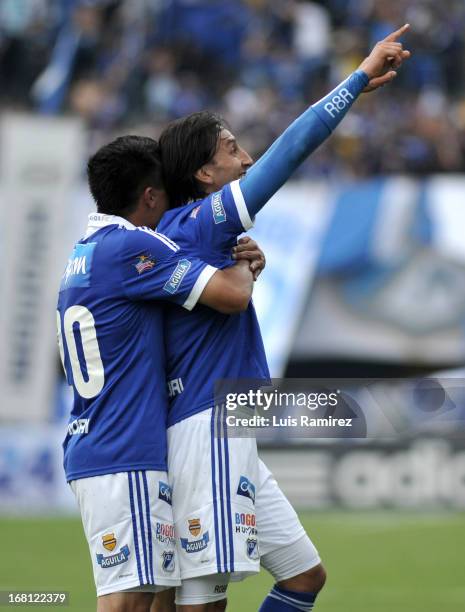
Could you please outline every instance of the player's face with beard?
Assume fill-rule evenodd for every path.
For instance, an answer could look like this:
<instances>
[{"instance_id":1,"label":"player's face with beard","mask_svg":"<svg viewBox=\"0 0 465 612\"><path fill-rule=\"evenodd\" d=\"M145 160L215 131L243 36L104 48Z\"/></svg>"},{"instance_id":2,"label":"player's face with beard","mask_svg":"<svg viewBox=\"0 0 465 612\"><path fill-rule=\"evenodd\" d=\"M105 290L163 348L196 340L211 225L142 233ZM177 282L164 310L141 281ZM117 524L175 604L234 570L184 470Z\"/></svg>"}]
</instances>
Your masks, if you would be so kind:
<instances>
[{"instance_id":1,"label":"player's face with beard","mask_svg":"<svg viewBox=\"0 0 465 612\"><path fill-rule=\"evenodd\" d=\"M243 177L253 162L249 154L237 144L236 140L229 130L223 129L220 134L217 151L211 162L207 164L209 173L212 180L211 189L212 192L220 189L226 184Z\"/></svg>"}]
</instances>

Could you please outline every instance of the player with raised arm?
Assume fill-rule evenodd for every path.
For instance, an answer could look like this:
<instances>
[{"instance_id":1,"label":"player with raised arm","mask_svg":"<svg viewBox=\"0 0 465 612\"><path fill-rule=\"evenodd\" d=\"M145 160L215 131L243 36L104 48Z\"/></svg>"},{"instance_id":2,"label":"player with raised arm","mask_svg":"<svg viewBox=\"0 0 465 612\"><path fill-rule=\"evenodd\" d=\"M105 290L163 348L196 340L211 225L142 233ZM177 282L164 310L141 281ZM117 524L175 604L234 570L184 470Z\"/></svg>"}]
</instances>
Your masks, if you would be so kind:
<instances>
[{"instance_id":1,"label":"player with raised arm","mask_svg":"<svg viewBox=\"0 0 465 612\"><path fill-rule=\"evenodd\" d=\"M259 327L252 304L244 313L226 317L200 305L191 314L174 307L166 317L167 362L170 396L168 423L168 461L170 478L173 485L173 510L183 585L177 590L176 601L183 612L225 609L227 584L231 576L237 577L258 571L260 562L273 576L277 582L261 606L261 612L310 611L326 579L319 555L272 475L258 458L255 439L228 437L224 406L214 410L214 382L220 379L269 379L269 373ZM357 70L324 98L309 108L283 133L255 165L219 117L209 112L197 113L173 123L161 135L160 144L166 188L173 208L163 216L158 228L186 249L198 249L205 260L219 268L231 265L230 249L242 232L252 227L254 217L306 157L330 135L362 92L371 91L390 82L409 53L398 40L409 26L405 25L376 45ZM238 246L236 258L240 259L246 246Z\"/></svg>"},{"instance_id":2,"label":"player with raised arm","mask_svg":"<svg viewBox=\"0 0 465 612\"><path fill-rule=\"evenodd\" d=\"M97 205L97 212L90 215L86 234L74 247L61 282L57 313L57 327L60 352L67 379L74 392L74 402L64 446L64 463L67 479L77 499L90 550L100 612L149 612L154 592L179 584L179 565L175 547L170 488L166 470L166 435L167 403L163 325L163 304L175 304L189 312L198 302L227 314L240 312L248 306L254 281L247 261L223 272L199 259L191 248L188 253L170 239L153 230L168 205L163 186L158 146L152 139L127 136L106 145L91 158L88 165L89 186Z\"/></svg>"}]
</instances>

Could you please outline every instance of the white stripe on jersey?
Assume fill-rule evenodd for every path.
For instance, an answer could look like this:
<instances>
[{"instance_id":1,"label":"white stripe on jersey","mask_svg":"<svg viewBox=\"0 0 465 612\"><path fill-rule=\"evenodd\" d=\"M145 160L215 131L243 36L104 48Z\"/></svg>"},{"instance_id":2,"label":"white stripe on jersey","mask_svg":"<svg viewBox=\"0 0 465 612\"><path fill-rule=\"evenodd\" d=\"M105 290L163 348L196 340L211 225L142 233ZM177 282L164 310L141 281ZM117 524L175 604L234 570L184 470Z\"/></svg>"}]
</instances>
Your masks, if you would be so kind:
<instances>
[{"instance_id":1,"label":"white stripe on jersey","mask_svg":"<svg viewBox=\"0 0 465 612\"><path fill-rule=\"evenodd\" d=\"M246 231L252 228L254 224L254 220L251 219L242 192L240 188L239 179L230 184L231 190L240 220L242 224L245 231Z\"/></svg>"},{"instance_id":2,"label":"white stripe on jersey","mask_svg":"<svg viewBox=\"0 0 465 612\"><path fill-rule=\"evenodd\" d=\"M158 239L162 242L169 248L176 253L180 247L166 236L149 228L145 227L137 227L136 229L144 232Z\"/></svg>"},{"instance_id":3,"label":"white stripe on jersey","mask_svg":"<svg viewBox=\"0 0 465 612\"><path fill-rule=\"evenodd\" d=\"M180 247L168 237L160 233L145 226L135 226L127 220L116 215L107 215L100 213L91 213L89 216L89 224L84 239L86 239L91 235L100 229L109 225L118 225L118 229L124 229L133 231L137 230L142 231L158 239L174 252L178 251Z\"/></svg>"},{"instance_id":4,"label":"white stripe on jersey","mask_svg":"<svg viewBox=\"0 0 465 612\"><path fill-rule=\"evenodd\" d=\"M162 236L175 247L178 249L179 249L179 246L172 240L167 236L158 232L155 232L159 235Z\"/></svg>"},{"instance_id":5,"label":"white stripe on jersey","mask_svg":"<svg viewBox=\"0 0 465 612\"><path fill-rule=\"evenodd\" d=\"M198 277L188 297L182 306L190 312L197 303L204 289L211 278L215 273L218 269L210 265L206 265L206 266Z\"/></svg>"}]
</instances>

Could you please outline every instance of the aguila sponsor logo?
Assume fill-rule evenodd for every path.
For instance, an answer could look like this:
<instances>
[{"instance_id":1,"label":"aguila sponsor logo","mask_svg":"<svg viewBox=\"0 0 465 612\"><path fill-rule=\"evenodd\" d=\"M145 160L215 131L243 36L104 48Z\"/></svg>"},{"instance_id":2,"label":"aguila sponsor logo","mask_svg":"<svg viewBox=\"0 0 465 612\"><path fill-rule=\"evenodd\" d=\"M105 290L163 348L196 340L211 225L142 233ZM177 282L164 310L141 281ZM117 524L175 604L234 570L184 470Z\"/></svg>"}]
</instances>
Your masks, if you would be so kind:
<instances>
[{"instance_id":1,"label":"aguila sponsor logo","mask_svg":"<svg viewBox=\"0 0 465 612\"><path fill-rule=\"evenodd\" d=\"M186 538L181 538L181 547L188 553L195 553L199 552L203 550L208 547L209 541L209 532L207 531L201 539L190 541Z\"/></svg>"},{"instance_id":2,"label":"aguila sponsor logo","mask_svg":"<svg viewBox=\"0 0 465 612\"><path fill-rule=\"evenodd\" d=\"M176 267L169 280L164 284L164 290L171 294L176 293L178 289L181 284L184 277L190 268L191 267L191 263L188 259L184 259L179 261Z\"/></svg>"},{"instance_id":3,"label":"aguila sponsor logo","mask_svg":"<svg viewBox=\"0 0 465 612\"><path fill-rule=\"evenodd\" d=\"M113 555L105 556L102 554L96 554L97 563L104 569L119 565L128 561L130 551L128 546L124 545L119 552ZM102 544L104 548L110 551L114 550L117 544L117 540L114 533L110 533L102 535Z\"/></svg>"}]
</instances>

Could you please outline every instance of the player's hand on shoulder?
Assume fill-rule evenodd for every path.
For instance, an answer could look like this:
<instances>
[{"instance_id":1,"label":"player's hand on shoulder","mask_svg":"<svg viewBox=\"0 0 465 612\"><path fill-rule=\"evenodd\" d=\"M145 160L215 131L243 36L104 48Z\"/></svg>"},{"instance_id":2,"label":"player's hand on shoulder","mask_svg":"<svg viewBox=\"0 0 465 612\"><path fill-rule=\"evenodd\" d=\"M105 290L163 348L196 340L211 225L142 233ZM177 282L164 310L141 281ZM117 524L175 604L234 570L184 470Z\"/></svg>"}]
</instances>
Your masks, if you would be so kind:
<instances>
[{"instance_id":1,"label":"player's hand on shoulder","mask_svg":"<svg viewBox=\"0 0 465 612\"><path fill-rule=\"evenodd\" d=\"M410 24L406 24L390 34L384 39L376 44L370 54L360 65L359 69L365 72L369 79L369 83L363 91L368 92L372 91L390 82L395 78L397 74L396 70L402 65L403 61L410 57L410 51L404 49L402 44L398 39L409 30Z\"/></svg>"},{"instance_id":2,"label":"player's hand on shoulder","mask_svg":"<svg viewBox=\"0 0 465 612\"><path fill-rule=\"evenodd\" d=\"M254 280L257 280L261 272L266 267L266 260L265 255L257 243L257 242L248 236L240 238L237 245L232 249L233 253L232 256L236 261L245 260L249 261L249 269L253 274Z\"/></svg>"}]
</instances>

